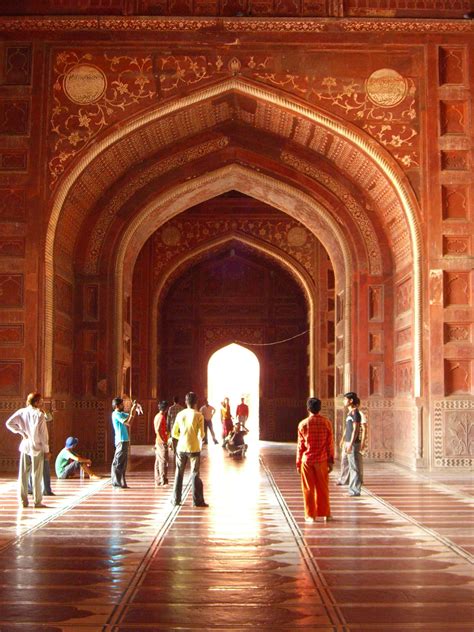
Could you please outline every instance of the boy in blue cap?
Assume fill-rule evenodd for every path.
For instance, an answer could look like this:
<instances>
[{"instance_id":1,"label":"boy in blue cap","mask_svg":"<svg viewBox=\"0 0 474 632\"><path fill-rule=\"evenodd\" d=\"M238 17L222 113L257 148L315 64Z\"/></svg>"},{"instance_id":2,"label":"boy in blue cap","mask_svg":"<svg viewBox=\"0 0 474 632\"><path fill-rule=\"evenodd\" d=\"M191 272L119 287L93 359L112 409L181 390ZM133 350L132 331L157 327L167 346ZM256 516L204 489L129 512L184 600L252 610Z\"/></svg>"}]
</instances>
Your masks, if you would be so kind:
<instances>
[{"instance_id":1,"label":"boy in blue cap","mask_svg":"<svg viewBox=\"0 0 474 632\"><path fill-rule=\"evenodd\" d=\"M75 473L80 471L81 468L87 476L88 475L91 480L97 480L101 479L90 470L91 462L89 459L82 457L72 450L78 445L78 439L74 437L68 437L65 443L65 447L61 450L56 459L55 468L58 479L65 479L74 477Z\"/></svg>"}]
</instances>

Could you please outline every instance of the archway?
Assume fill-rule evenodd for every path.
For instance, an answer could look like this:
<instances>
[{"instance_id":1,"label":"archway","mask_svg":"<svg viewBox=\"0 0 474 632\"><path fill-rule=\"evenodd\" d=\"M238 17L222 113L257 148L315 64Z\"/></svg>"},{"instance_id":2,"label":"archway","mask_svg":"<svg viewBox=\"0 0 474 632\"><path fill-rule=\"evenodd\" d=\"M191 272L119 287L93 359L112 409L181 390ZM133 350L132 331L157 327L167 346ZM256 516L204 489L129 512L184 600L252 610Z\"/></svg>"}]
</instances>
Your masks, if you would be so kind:
<instances>
[{"instance_id":1,"label":"archway","mask_svg":"<svg viewBox=\"0 0 474 632\"><path fill-rule=\"evenodd\" d=\"M130 162L131 158L117 159L126 148L122 141L127 141L128 152L133 137L138 143L140 130L167 116L198 104L217 103L215 97L232 93L244 95L282 111L287 110L295 116L312 122L326 134L337 136L337 152L334 142L330 157L340 169L346 170L356 154L361 167L353 174L356 178L361 173L373 173L377 181L370 188L378 198L383 188L390 193L392 206L400 209L408 239L413 278L410 292L413 297L413 346L414 352L413 395L420 395L422 357L421 346L421 246L415 198L401 171L387 153L362 132L326 113L301 104L290 97L239 79L231 79L215 86L202 90L152 111L117 129L88 151L63 181L54 199L45 250L46 281L45 294L45 371L46 391L50 390L52 381L53 331L53 288L54 281L53 250L58 222L66 199L74 184L80 183L83 172L95 170L94 163L105 173L103 166L106 152L112 152L116 157L114 164ZM117 260L116 276L117 286L117 300L123 301L121 281L124 253L123 249ZM78 203L68 211L78 218ZM341 157L350 162L337 164L336 157ZM344 303L349 311L350 296L346 296ZM346 356L346 374L350 372L349 360ZM136 222L132 222L134 231L141 232ZM114 178L120 175L118 170L112 170ZM120 324L120 315L116 314L115 320ZM130 232L125 238L125 242L130 240ZM116 338L121 339L120 330ZM346 336L346 343L351 336Z\"/></svg>"},{"instance_id":2,"label":"archway","mask_svg":"<svg viewBox=\"0 0 474 632\"><path fill-rule=\"evenodd\" d=\"M238 344L233 343L216 351L208 361L208 400L218 409L218 403L222 402L225 397L229 397L232 416L236 418L236 409L242 397L249 408L249 417L246 425L249 431L249 441L256 441L259 436L259 403L260 381L260 364L256 355L248 349ZM214 419L216 426L219 421L218 411Z\"/></svg>"}]
</instances>

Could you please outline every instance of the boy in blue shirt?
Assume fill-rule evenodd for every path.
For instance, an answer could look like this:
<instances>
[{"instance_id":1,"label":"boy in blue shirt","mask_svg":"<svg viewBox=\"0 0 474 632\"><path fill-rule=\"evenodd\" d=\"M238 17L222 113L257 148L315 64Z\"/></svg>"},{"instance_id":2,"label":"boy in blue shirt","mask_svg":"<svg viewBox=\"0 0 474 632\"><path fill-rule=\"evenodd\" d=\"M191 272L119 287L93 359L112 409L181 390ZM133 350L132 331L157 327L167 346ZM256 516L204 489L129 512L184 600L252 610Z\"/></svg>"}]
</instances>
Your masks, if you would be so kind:
<instances>
[{"instance_id":1,"label":"boy in blue shirt","mask_svg":"<svg viewBox=\"0 0 474 632\"><path fill-rule=\"evenodd\" d=\"M129 447L130 443L128 430L136 413L137 403L134 399L129 413L125 413L123 399L117 396L112 402L113 411L112 416L112 421L115 437L115 452L111 468L112 487L128 488L125 477L128 459Z\"/></svg>"}]
</instances>

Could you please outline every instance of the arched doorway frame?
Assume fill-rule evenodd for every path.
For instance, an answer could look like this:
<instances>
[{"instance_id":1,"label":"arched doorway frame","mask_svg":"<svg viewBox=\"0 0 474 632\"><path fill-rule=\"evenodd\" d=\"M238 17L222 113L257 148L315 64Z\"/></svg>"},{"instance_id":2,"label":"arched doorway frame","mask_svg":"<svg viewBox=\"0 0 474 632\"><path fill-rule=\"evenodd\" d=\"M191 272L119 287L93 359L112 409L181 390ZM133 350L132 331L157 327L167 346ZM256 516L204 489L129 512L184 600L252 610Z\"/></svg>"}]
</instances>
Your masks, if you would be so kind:
<instances>
[{"instance_id":1,"label":"arched doorway frame","mask_svg":"<svg viewBox=\"0 0 474 632\"><path fill-rule=\"evenodd\" d=\"M44 263L45 267L44 351L45 394L50 395L52 389L54 322L53 308L54 304L54 247L57 226L63 205L71 188L76 181L98 155L116 142L144 125L178 110L221 95L233 91L259 99L291 111L312 121L353 144L376 165L399 200L408 226L412 260L413 286L414 360L413 383L414 396L421 395L422 374L422 307L421 234L417 212L417 204L415 196L402 170L384 149L364 132L349 124L276 91L239 78L232 78L171 102L143 115L116 129L105 138L87 151L61 183L52 201L51 213L46 235ZM351 337L346 336L347 343Z\"/></svg>"},{"instance_id":2,"label":"arched doorway frame","mask_svg":"<svg viewBox=\"0 0 474 632\"><path fill-rule=\"evenodd\" d=\"M316 323L315 319L317 311L315 296L315 288L314 284L305 271L294 262L290 261L286 253L280 253L274 248L248 236L237 233L231 233L204 245L198 246L181 258L167 270L167 274L161 279L154 292L152 300L152 309L151 320L152 324L150 346L151 351L150 366L152 397L156 397L157 393L154 390L158 382L158 364L157 360L158 350L158 337L157 324L160 299L169 279L181 268L189 266L197 257L206 252L215 250L232 241L238 241L276 260L292 277L301 287L305 295L309 310L308 319L310 332L309 341L310 350L309 383L309 393L314 394L318 369L318 354L314 352L317 341Z\"/></svg>"}]
</instances>

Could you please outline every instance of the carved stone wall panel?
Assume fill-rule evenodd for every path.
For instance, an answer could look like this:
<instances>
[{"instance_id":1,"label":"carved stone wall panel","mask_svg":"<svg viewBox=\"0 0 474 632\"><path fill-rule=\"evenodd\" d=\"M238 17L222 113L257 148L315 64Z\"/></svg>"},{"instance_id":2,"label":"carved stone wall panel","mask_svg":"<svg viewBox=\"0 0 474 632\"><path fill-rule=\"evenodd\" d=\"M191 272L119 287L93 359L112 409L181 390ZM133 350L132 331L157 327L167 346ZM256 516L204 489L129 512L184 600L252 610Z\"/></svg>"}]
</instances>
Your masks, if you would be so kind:
<instances>
[{"instance_id":1,"label":"carved stone wall panel","mask_svg":"<svg viewBox=\"0 0 474 632\"><path fill-rule=\"evenodd\" d=\"M28 154L27 150L21 149L12 149L4 147L0 147L0 172L26 172L28 169Z\"/></svg>"},{"instance_id":2,"label":"carved stone wall panel","mask_svg":"<svg viewBox=\"0 0 474 632\"><path fill-rule=\"evenodd\" d=\"M444 364L445 374L445 395L470 394L472 391L473 382L472 375L472 361L468 360L446 359Z\"/></svg>"},{"instance_id":3,"label":"carved stone wall panel","mask_svg":"<svg viewBox=\"0 0 474 632\"><path fill-rule=\"evenodd\" d=\"M83 286L83 321L97 321L99 318L99 286L96 284L87 284Z\"/></svg>"},{"instance_id":4,"label":"carved stone wall panel","mask_svg":"<svg viewBox=\"0 0 474 632\"><path fill-rule=\"evenodd\" d=\"M26 190L13 187L0 187L0 221L4 222L8 221L17 223L25 221L26 217Z\"/></svg>"},{"instance_id":5,"label":"carved stone wall panel","mask_svg":"<svg viewBox=\"0 0 474 632\"><path fill-rule=\"evenodd\" d=\"M442 198L443 220L469 220L468 186L460 185L442 185Z\"/></svg>"},{"instance_id":6,"label":"carved stone wall panel","mask_svg":"<svg viewBox=\"0 0 474 632\"><path fill-rule=\"evenodd\" d=\"M459 235L448 235L444 234L443 237L443 255L452 256L465 256L471 254L471 239L469 236Z\"/></svg>"},{"instance_id":7,"label":"carved stone wall panel","mask_svg":"<svg viewBox=\"0 0 474 632\"><path fill-rule=\"evenodd\" d=\"M0 346L13 346L22 345L24 341L24 325L19 323L13 323L9 324L0 324Z\"/></svg>"},{"instance_id":8,"label":"carved stone wall panel","mask_svg":"<svg viewBox=\"0 0 474 632\"><path fill-rule=\"evenodd\" d=\"M0 360L0 397L16 397L23 394L23 362L20 360Z\"/></svg>"},{"instance_id":9,"label":"carved stone wall panel","mask_svg":"<svg viewBox=\"0 0 474 632\"><path fill-rule=\"evenodd\" d=\"M433 445L435 459L434 463L436 467L473 467L474 463L474 399L442 399L434 402L433 411L434 422Z\"/></svg>"},{"instance_id":10,"label":"carved stone wall panel","mask_svg":"<svg viewBox=\"0 0 474 632\"><path fill-rule=\"evenodd\" d=\"M462 271L460 272L453 272L444 272L444 294L445 306L463 305L468 306L471 304L472 297L471 292L471 273Z\"/></svg>"},{"instance_id":11,"label":"carved stone wall panel","mask_svg":"<svg viewBox=\"0 0 474 632\"><path fill-rule=\"evenodd\" d=\"M384 391L384 365L381 363L370 363L369 366L369 396L382 396Z\"/></svg>"},{"instance_id":12,"label":"carved stone wall panel","mask_svg":"<svg viewBox=\"0 0 474 632\"><path fill-rule=\"evenodd\" d=\"M70 394L71 390L72 380L72 374L71 365L62 362L54 361L53 378L53 387L55 393L63 395Z\"/></svg>"},{"instance_id":13,"label":"carved stone wall panel","mask_svg":"<svg viewBox=\"0 0 474 632\"><path fill-rule=\"evenodd\" d=\"M395 335L395 347L402 347L411 344L412 340L412 331L411 327L406 327L397 331Z\"/></svg>"},{"instance_id":14,"label":"carved stone wall panel","mask_svg":"<svg viewBox=\"0 0 474 632\"><path fill-rule=\"evenodd\" d=\"M467 130L468 119L467 121L468 103L465 101L456 101L440 101L440 114L441 134L465 134Z\"/></svg>"},{"instance_id":15,"label":"carved stone wall panel","mask_svg":"<svg viewBox=\"0 0 474 632\"><path fill-rule=\"evenodd\" d=\"M447 171L468 171L470 167L470 153L466 150L451 150L441 151L441 169Z\"/></svg>"},{"instance_id":16,"label":"carved stone wall panel","mask_svg":"<svg viewBox=\"0 0 474 632\"><path fill-rule=\"evenodd\" d=\"M4 79L6 85L28 85L31 83L32 49L30 45L7 45L5 49L4 62Z\"/></svg>"},{"instance_id":17,"label":"carved stone wall panel","mask_svg":"<svg viewBox=\"0 0 474 632\"><path fill-rule=\"evenodd\" d=\"M411 395L413 387L413 366L411 361L401 362L395 363L395 389L397 395Z\"/></svg>"},{"instance_id":18,"label":"carved stone wall panel","mask_svg":"<svg viewBox=\"0 0 474 632\"><path fill-rule=\"evenodd\" d=\"M21 136L29 134L30 101L23 99L0 99L0 134L5 135L17 135Z\"/></svg>"},{"instance_id":19,"label":"carved stone wall panel","mask_svg":"<svg viewBox=\"0 0 474 632\"><path fill-rule=\"evenodd\" d=\"M1 300L0 304L2 308L19 308L23 307L24 301L24 278L23 274L0 274L0 294Z\"/></svg>"},{"instance_id":20,"label":"carved stone wall panel","mask_svg":"<svg viewBox=\"0 0 474 632\"><path fill-rule=\"evenodd\" d=\"M71 317L73 316L73 286L59 275L55 275L54 282L55 309Z\"/></svg>"},{"instance_id":21,"label":"carved stone wall panel","mask_svg":"<svg viewBox=\"0 0 474 632\"><path fill-rule=\"evenodd\" d=\"M410 278L403 281L396 286L395 291L395 315L399 316L404 313L410 311L412 308L412 279Z\"/></svg>"},{"instance_id":22,"label":"carved stone wall panel","mask_svg":"<svg viewBox=\"0 0 474 632\"><path fill-rule=\"evenodd\" d=\"M439 79L440 85L447 84L463 84L465 81L465 49L462 47L445 47L443 46L439 48Z\"/></svg>"},{"instance_id":23,"label":"carved stone wall panel","mask_svg":"<svg viewBox=\"0 0 474 632\"><path fill-rule=\"evenodd\" d=\"M369 458L377 460L392 460L394 453L394 426L393 411L390 407L375 410L372 406L372 399L368 404L368 408L362 408L366 414L369 426L368 436L369 448Z\"/></svg>"},{"instance_id":24,"label":"carved stone wall panel","mask_svg":"<svg viewBox=\"0 0 474 632\"><path fill-rule=\"evenodd\" d=\"M0 238L0 257L24 257L25 253L25 238L6 237L8 238Z\"/></svg>"},{"instance_id":25,"label":"carved stone wall panel","mask_svg":"<svg viewBox=\"0 0 474 632\"><path fill-rule=\"evenodd\" d=\"M444 328L444 339L445 343L454 342L464 343L468 343L472 341L472 325L468 323L453 323L445 323Z\"/></svg>"},{"instance_id":26,"label":"carved stone wall panel","mask_svg":"<svg viewBox=\"0 0 474 632\"><path fill-rule=\"evenodd\" d=\"M383 341L384 337L382 331L378 332L369 332L369 336L368 347L370 353L383 353L384 347Z\"/></svg>"},{"instance_id":27,"label":"carved stone wall panel","mask_svg":"<svg viewBox=\"0 0 474 632\"><path fill-rule=\"evenodd\" d=\"M382 322L384 318L384 289L382 285L371 285L368 289L368 310L369 320L375 322Z\"/></svg>"}]
</instances>

